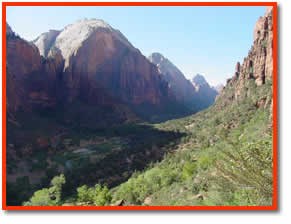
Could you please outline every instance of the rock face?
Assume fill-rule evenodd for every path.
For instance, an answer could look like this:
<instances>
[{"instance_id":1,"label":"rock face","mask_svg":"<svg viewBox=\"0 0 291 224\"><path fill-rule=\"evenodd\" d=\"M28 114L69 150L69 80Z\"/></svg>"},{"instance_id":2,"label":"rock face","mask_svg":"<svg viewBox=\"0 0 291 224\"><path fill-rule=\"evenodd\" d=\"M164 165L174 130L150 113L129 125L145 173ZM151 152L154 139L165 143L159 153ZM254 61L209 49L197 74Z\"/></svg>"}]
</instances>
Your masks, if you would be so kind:
<instances>
[{"instance_id":1,"label":"rock face","mask_svg":"<svg viewBox=\"0 0 291 224\"><path fill-rule=\"evenodd\" d=\"M196 92L194 87L192 86L190 81L186 79L183 73L172 63L169 60L159 53L152 53L148 58L150 61L158 67L159 71L163 76L163 77L168 83L169 87L172 91L176 100L183 104L192 109L195 108Z\"/></svg>"},{"instance_id":2,"label":"rock face","mask_svg":"<svg viewBox=\"0 0 291 224\"><path fill-rule=\"evenodd\" d=\"M185 78L184 74L171 62L169 60L159 53L154 53L149 56L149 60L158 67L159 71L163 77L168 83L170 89L173 93L176 100L190 109L195 112L199 111L208 107L213 103L214 103L215 97L218 93L212 88L211 88L203 76L199 75L195 76L191 82Z\"/></svg>"},{"instance_id":3,"label":"rock face","mask_svg":"<svg viewBox=\"0 0 291 224\"><path fill-rule=\"evenodd\" d=\"M57 101L56 88L57 75L62 71L63 63L63 59L58 55L51 59L43 60L38 49L35 45L24 40L19 37L11 30L6 36L6 70L7 72L6 76L7 80L7 109L8 115L14 116L16 112L20 109L27 112L30 112L35 109L43 109L49 107L55 106Z\"/></svg>"},{"instance_id":4,"label":"rock face","mask_svg":"<svg viewBox=\"0 0 291 224\"><path fill-rule=\"evenodd\" d=\"M71 103L77 98L83 100L93 103L93 102L106 103L104 99L100 95L98 89L103 88L108 90L109 95L119 98L124 102L136 106L143 104L153 105L158 107L166 101L168 94L168 90L167 83L161 79L161 75L158 72L157 68L147 61L145 57L135 48L129 42L119 31L115 30L102 20L93 20L83 20L71 25L66 26L62 32L56 37L50 51L56 50L60 52L65 61L63 72L63 84L66 102Z\"/></svg>"},{"instance_id":5,"label":"rock face","mask_svg":"<svg viewBox=\"0 0 291 224\"><path fill-rule=\"evenodd\" d=\"M208 107L213 104L218 93L218 91L214 89L216 88L211 87L202 75L198 74L194 76L192 80L192 85L194 86L197 96L197 100L203 109Z\"/></svg>"},{"instance_id":6,"label":"rock face","mask_svg":"<svg viewBox=\"0 0 291 224\"><path fill-rule=\"evenodd\" d=\"M46 57L48 56L48 53L57 36L59 35L61 31L53 30L49 30L49 31L40 35L37 39L33 41L34 43L38 48L41 56Z\"/></svg>"},{"instance_id":7,"label":"rock face","mask_svg":"<svg viewBox=\"0 0 291 224\"><path fill-rule=\"evenodd\" d=\"M259 92L261 87L266 87L266 82L272 83L273 73L273 12L272 7L268 7L264 16L259 18L254 28L254 41L252 46L249 52L247 57L245 57L241 65L238 61L235 67L235 72L233 77L228 79L226 85L225 90L220 92L220 93L216 100L223 101L222 105L224 105L231 101L239 102L242 98L250 97L250 88L256 88L249 85L253 80ZM272 104L272 97L264 99L268 105ZM261 102L255 102L255 105L262 105L262 99L255 99ZM228 91L229 89L233 89L233 91ZM263 106L267 108L267 105ZM257 93L258 97L260 95Z\"/></svg>"},{"instance_id":8,"label":"rock face","mask_svg":"<svg viewBox=\"0 0 291 224\"><path fill-rule=\"evenodd\" d=\"M79 50L82 46L85 41L90 41L91 39L95 39L96 43L100 42L105 44L104 48L108 51L106 56L108 56L114 52L115 48L114 41L118 41L130 49L130 50L137 51L129 42L119 31L114 29L108 24L102 20L93 19L87 20L89 19L83 19L85 20L80 20L73 24L67 25L55 39L54 47L60 50L66 62L64 67L67 68L70 64L70 60L74 54L75 56Z\"/></svg>"},{"instance_id":9,"label":"rock face","mask_svg":"<svg viewBox=\"0 0 291 224\"><path fill-rule=\"evenodd\" d=\"M28 88L26 80L29 78L30 74L34 75L41 70L41 59L37 47L34 46L15 35L7 23L6 36L6 62L7 96L7 112L9 116L14 114L20 107L29 108L31 109L28 103L29 94L27 88Z\"/></svg>"},{"instance_id":10,"label":"rock face","mask_svg":"<svg viewBox=\"0 0 291 224\"><path fill-rule=\"evenodd\" d=\"M177 102L173 99L167 83L159 72L157 67L148 61L120 32L101 20L92 19L90 20L83 20L67 26L61 31L52 30L39 36L33 43L28 42L15 35L7 23L6 29L7 49L7 110L10 117L15 121L16 114L20 109L28 113L32 112L53 113L57 116L61 116L66 123L75 122L80 124L95 126L101 123L103 125L121 123L127 120L137 120L136 112L140 117L150 120L155 115L157 120L161 120L168 116L176 116L183 113L187 109L178 106Z\"/></svg>"},{"instance_id":11,"label":"rock face","mask_svg":"<svg viewBox=\"0 0 291 224\"><path fill-rule=\"evenodd\" d=\"M272 80L273 70L273 28L272 7L267 7L267 10L264 16L259 18L259 19L255 25L254 32L254 42L248 55L244 60L242 65L240 69L240 74L243 76L247 76L250 78L254 78L258 86L264 84L266 80Z\"/></svg>"},{"instance_id":12,"label":"rock face","mask_svg":"<svg viewBox=\"0 0 291 224\"><path fill-rule=\"evenodd\" d=\"M272 7L267 7L267 10L264 16L259 18L254 29L254 41L247 57L245 57L242 64L238 63L236 64L234 76L228 80L225 88L220 93L216 100L216 101L220 101L222 106L226 105L230 101L233 103L238 103L242 100L247 98L255 100L254 106L261 108L266 108L270 106L270 110L272 110L272 94L267 96L266 95L268 88L272 89L273 67L273 12ZM256 96L251 92L256 91Z\"/></svg>"}]
</instances>

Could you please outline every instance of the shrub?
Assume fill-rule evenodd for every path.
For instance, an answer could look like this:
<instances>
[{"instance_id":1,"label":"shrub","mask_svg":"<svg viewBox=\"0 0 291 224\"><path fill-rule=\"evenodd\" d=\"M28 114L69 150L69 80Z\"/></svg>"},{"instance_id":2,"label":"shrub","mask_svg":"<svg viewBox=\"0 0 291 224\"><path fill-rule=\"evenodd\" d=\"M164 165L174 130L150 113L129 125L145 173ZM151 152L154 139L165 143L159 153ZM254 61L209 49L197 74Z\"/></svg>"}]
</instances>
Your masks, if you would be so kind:
<instances>
[{"instance_id":1,"label":"shrub","mask_svg":"<svg viewBox=\"0 0 291 224\"><path fill-rule=\"evenodd\" d=\"M159 167L155 167L148 170L143 174L133 174L131 178L125 183L121 185L116 192L114 196L114 200L118 200L123 199L131 203L141 204L147 196L148 196L164 187L166 187L170 185L178 179L178 173L177 169L172 169L169 167L157 168Z\"/></svg>"},{"instance_id":2,"label":"shrub","mask_svg":"<svg viewBox=\"0 0 291 224\"><path fill-rule=\"evenodd\" d=\"M77 191L78 199L76 199L80 202L84 202L93 201L94 194L93 189L90 188L88 189L87 185L84 185L82 186L78 188L77 187Z\"/></svg>"},{"instance_id":3,"label":"shrub","mask_svg":"<svg viewBox=\"0 0 291 224\"><path fill-rule=\"evenodd\" d=\"M269 137L262 140L258 140L252 143L244 143L238 147L231 143L229 143L232 148L220 150L223 156L220 161L217 162L217 168L220 181L216 182L219 183L221 189L225 186L232 187L236 193L236 199L247 201L251 205L269 205L272 203L273 189L273 161L272 157L273 153L272 142L272 138Z\"/></svg>"},{"instance_id":4,"label":"shrub","mask_svg":"<svg viewBox=\"0 0 291 224\"><path fill-rule=\"evenodd\" d=\"M193 176L197 174L197 164L193 162L186 162L183 168L182 175L182 180L184 180Z\"/></svg>"},{"instance_id":5,"label":"shrub","mask_svg":"<svg viewBox=\"0 0 291 224\"><path fill-rule=\"evenodd\" d=\"M97 206L104 206L110 202L112 198L111 194L106 186L102 188L99 184L96 184L95 186L94 199L93 197L94 203Z\"/></svg>"},{"instance_id":6,"label":"shrub","mask_svg":"<svg viewBox=\"0 0 291 224\"><path fill-rule=\"evenodd\" d=\"M206 170L211 166L213 162L209 155L205 154L205 155L200 156L199 160L197 161L200 169Z\"/></svg>"},{"instance_id":7,"label":"shrub","mask_svg":"<svg viewBox=\"0 0 291 224\"><path fill-rule=\"evenodd\" d=\"M133 203L135 203L139 200L137 200L138 196L136 193L135 189L135 185L134 184L135 180L132 176L128 181L124 183L119 186L117 191L114 195L114 200L118 200L123 199L126 201Z\"/></svg>"},{"instance_id":8,"label":"shrub","mask_svg":"<svg viewBox=\"0 0 291 224\"><path fill-rule=\"evenodd\" d=\"M23 203L24 206L54 206L58 205L56 201L54 200L53 199L48 188L44 188L44 189L36 191L32 197L31 197L30 201L26 202Z\"/></svg>"},{"instance_id":9,"label":"shrub","mask_svg":"<svg viewBox=\"0 0 291 224\"><path fill-rule=\"evenodd\" d=\"M44 188L35 192L29 201L23 203L24 206L56 206L61 204L61 200L62 186L66 181L65 182L65 177L62 173L60 176L57 176L52 179L51 183L53 186L49 188Z\"/></svg>"},{"instance_id":10,"label":"shrub","mask_svg":"<svg viewBox=\"0 0 291 224\"><path fill-rule=\"evenodd\" d=\"M104 187L103 187L98 184L96 184L95 187L88 188L86 185L80 186L82 187L77 188L78 197L78 201L81 202L90 202L97 206L103 206L111 202L112 197L111 194L106 186Z\"/></svg>"}]
</instances>

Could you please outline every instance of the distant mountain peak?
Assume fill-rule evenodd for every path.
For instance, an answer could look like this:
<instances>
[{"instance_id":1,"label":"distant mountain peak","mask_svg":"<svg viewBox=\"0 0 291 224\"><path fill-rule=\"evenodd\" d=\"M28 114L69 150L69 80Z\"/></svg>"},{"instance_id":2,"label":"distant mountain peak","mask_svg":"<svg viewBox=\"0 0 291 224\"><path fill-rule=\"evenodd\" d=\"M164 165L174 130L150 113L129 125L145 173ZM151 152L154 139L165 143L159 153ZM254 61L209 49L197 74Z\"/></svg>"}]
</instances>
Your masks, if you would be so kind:
<instances>
[{"instance_id":1,"label":"distant mountain peak","mask_svg":"<svg viewBox=\"0 0 291 224\"><path fill-rule=\"evenodd\" d=\"M186 80L184 75L169 59L165 57L160 53L156 52L154 52L148 57L149 61L157 66L161 74L162 73L164 75L168 75L173 76L171 77L175 79L179 78L185 80ZM168 79L167 81L169 81Z\"/></svg>"},{"instance_id":2,"label":"distant mountain peak","mask_svg":"<svg viewBox=\"0 0 291 224\"><path fill-rule=\"evenodd\" d=\"M54 42L56 38L60 33L62 31L54 30L50 30L47 32L43 33L32 42L38 47L41 56L46 57L47 57L48 54L50 49L54 43Z\"/></svg>"},{"instance_id":3,"label":"distant mountain peak","mask_svg":"<svg viewBox=\"0 0 291 224\"><path fill-rule=\"evenodd\" d=\"M211 88L205 79L202 75L198 74L193 78L192 82L186 79L183 73L169 60L161 54L157 52L150 54L149 58L150 62L151 62L157 66L164 79L168 82L168 85L174 94L177 100L195 111L200 111L198 110L204 109L211 105L214 101L217 94L215 90Z\"/></svg>"},{"instance_id":4,"label":"distant mountain peak","mask_svg":"<svg viewBox=\"0 0 291 224\"><path fill-rule=\"evenodd\" d=\"M159 72L165 75L167 74L171 74L172 78L180 77L184 78L184 76L182 72L168 59L161 54L162 53L154 52L148 58L149 61L157 66L159 70ZM167 81L169 81L168 79Z\"/></svg>"},{"instance_id":5,"label":"distant mountain peak","mask_svg":"<svg viewBox=\"0 0 291 224\"><path fill-rule=\"evenodd\" d=\"M165 72L163 70L165 69L161 68L161 65L165 66L166 65L172 69L176 70L177 73L178 68L168 59L161 54L162 53L155 52L151 54L148 58L152 63L156 64L161 72L161 73Z\"/></svg>"},{"instance_id":6,"label":"distant mountain peak","mask_svg":"<svg viewBox=\"0 0 291 224\"><path fill-rule=\"evenodd\" d=\"M192 82L196 85L199 85L208 84L206 80L203 75L199 74L197 74L192 78Z\"/></svg>"}]
</instances>

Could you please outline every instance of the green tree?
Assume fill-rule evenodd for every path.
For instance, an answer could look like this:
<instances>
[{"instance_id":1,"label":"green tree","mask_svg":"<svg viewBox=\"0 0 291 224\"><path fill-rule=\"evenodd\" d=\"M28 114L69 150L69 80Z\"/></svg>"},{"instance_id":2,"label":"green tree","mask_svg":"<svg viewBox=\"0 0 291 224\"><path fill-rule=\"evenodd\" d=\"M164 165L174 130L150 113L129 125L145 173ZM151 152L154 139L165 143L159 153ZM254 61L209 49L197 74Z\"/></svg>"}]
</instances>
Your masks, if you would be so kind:
<instances>
[{"instance_id":1,"label":"green tree","mask_svg":"<svg viewBox=\"0 0 291 224\"><path fill-rule=\"evenodd\" d=\"M61 176L57 176L53 178L51 182L52 186L49 190L50 194L54 195L56 203L59 203L61 201L62 185L66 183L65 177L64 174L59 175Z\"/></svg>"},{"instance_id":2,"label":"green tree","mask_svg":"<svg viewBox=\"0 0 291 224\"><path fill-rule=\"evenodd\" d=\"M93 187L89 188L85 185L81 186L82 187L77 188L78 197L78 201L81 202L89 202L93 203L97 206L103 206L111 202L112 197L111 194L106 186L104 187L103 187L97 183L93 189Z\"/></svg>"},{"instance_id":3,"label":"green tree","mask_svg":"<svg viewBox=\"0 0 291 224\"><path fill-rule=\"evenodd\" d=\"M53 178L51 182L52 186L53 187L48 188L44 188L35 192L29 201L23 203L24 206L56 206L61 204L61 200L62 186L66 181L65 182L65 177L62 173L61 175Z\"/></svg>"},{"instance_id":4,"label":"green tree","mask_svg":"<svg viewBox=\"0 0 291 224\"><path fill-rule=\"evenodd\" d=\"M77 187L78 201L81 202L85 202L92 201L93 199L93 191L88 188L87 185L84 185L82 186L78 188Z\"/></svg>"},{"instance_id":5,"label":"green tree","mask_svg":"<svg viewBox=\"0 0 291 224\"><path fill-rule=\"evenodd\" d=\"M111 193L110 193L108 188L106 186L102 188L99 184L96 184L95 187L94 204L97 206L104 206L109 202L110 202L112 198Z\"/></svg>"},{"instance_id":6,"label":"green tree","mask_svg":"<svg viewBox=\"0 0 291 224\"><path fill-rule=\"evenodd\" d=\"M33 196L31 197L30 201L26 202L23 203L24 206L55 206L57 205L56 200L53 200L53 195L51 195L49 190L48 188L44 188L44 189L39 190L35 192Z\"/></svg>"}]
</instances>

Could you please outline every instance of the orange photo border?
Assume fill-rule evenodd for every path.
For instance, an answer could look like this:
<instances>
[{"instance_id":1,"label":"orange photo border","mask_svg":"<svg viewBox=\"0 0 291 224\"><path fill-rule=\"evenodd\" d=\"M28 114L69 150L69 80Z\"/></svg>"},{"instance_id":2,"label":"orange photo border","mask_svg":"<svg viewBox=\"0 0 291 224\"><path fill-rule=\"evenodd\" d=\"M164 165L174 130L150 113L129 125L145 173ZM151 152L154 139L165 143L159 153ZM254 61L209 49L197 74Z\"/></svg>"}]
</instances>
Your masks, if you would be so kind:
<instances>
[{"instance_id":1,"label":"orange photo border","mask_svg":"<svg viewBox=\"0 0 291 224\"><path fill-rule=\"evenodd\" d=\"M2 210L278 210L278 193L277 154L277 2L2 2ZM9 6L273 6L273 205L271 206L7 206L6 203L6 7Z\"/></svg>"}]
</instances>

